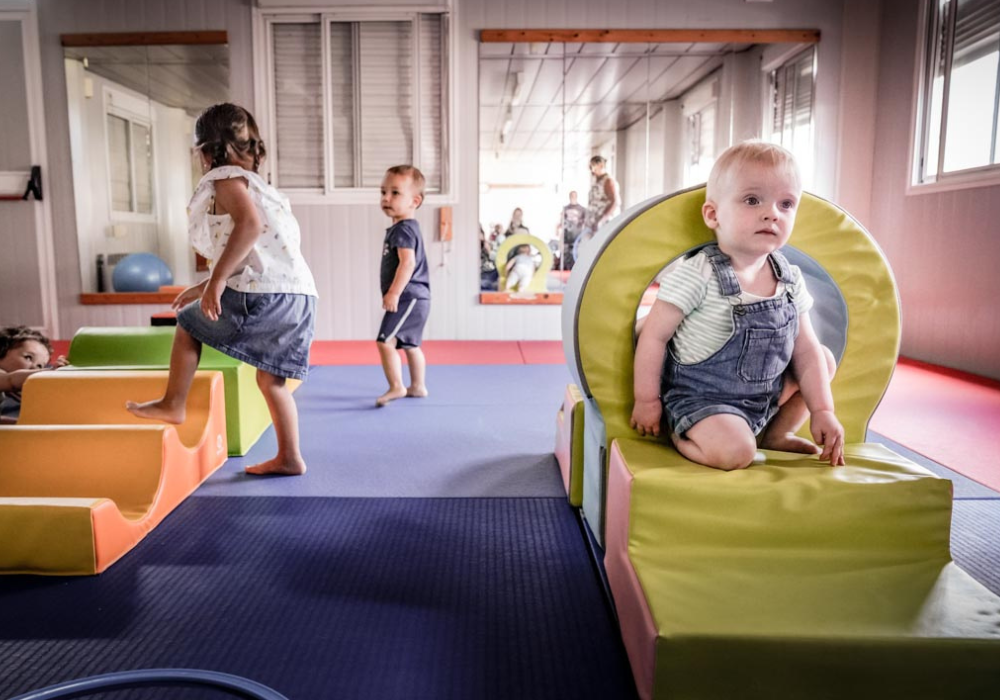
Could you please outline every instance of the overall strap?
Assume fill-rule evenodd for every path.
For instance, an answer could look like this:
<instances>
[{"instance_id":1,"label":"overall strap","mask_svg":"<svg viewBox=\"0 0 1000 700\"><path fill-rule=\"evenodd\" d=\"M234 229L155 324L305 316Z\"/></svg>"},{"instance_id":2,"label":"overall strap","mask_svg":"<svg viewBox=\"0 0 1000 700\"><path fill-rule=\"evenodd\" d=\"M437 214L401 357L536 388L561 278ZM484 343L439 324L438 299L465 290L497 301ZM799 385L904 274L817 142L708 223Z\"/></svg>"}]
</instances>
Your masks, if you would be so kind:
<instances>
[{"instance_id":1,"label":"overall strap","mask_svg":"<svg viewBox=\"0 0 1000 700\"><path fill-rule=\"evenodd\" d=\"M730 262L729 256L722 252L715 243L705 246L702 250L713 267L720 286L722 295L730 298L730 302L742 292L738 280Z\"/></svg>"},{"instance_id":2,"label":"overall strap","mask_svg":"<svg viewBox=\"0 0 1000 700\"><path fill-rule=\"evenodd\" d=\"M777 250L769 255L769 259L776 278L780 281L787 284L792 284L794 281L791 273L790 264L785 256Z\"/></svg>"}]
</instances>

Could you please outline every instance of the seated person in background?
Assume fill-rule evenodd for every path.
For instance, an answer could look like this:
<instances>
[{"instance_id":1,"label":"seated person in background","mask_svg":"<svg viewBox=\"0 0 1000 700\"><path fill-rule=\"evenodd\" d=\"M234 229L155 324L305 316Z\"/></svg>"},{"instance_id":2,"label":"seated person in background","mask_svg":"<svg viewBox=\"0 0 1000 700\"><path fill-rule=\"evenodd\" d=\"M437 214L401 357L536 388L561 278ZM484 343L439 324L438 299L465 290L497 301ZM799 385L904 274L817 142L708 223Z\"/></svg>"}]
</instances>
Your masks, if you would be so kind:
<instances>
[{"instance_id":1,"label":"seated person in background","mask_svg":"<svg viewBox=\"0 0 1000 700\"><path fill-rule=\"evenodd\" d=\"M529 286L538 267L538 263L533 255L530 244L521 244L514 250L505 267L506 275L505 291L524 291Z\"/></svg>"},{"instance_id":2,"label":"seated person in background","mask_svg":"<svg viewBox=\"0 0 1000 700\"><path fill-rule=\"evenodd\" d=\"M41 333L25 326L13 326L0 329L0 423L7 424L16 423L20 411L21 399L21 389L28 378L34 373L48 369L53 350L48 338ZM66 359L60 355L52 365L56 367L67 365Z\"/></svg>"},{"instance_id":3,"label":"seated person in background","mask_svg":"<svg viewBox=\"0 0 1000 700\"><path fill-rule=\"evenodd\" d=\"M844 430L836 416L829 383L836 364L831 353L819 343L807 313L813 304L800 271L778 252L791 236L801 192L800 176L793 155L779 146L753 140L731 147L716 161L709 178L702 213L706 225L715 231L716 240L662 277L657 298L648 316L642 320L634 363L634 408L630 424L642 435L659 435L663 416L675 447L689 460L726 471L751 465L758 447L819 455L833 466L842 465ZM810 414L813 443L794 434Z\"/></svg>"}]
</instances>

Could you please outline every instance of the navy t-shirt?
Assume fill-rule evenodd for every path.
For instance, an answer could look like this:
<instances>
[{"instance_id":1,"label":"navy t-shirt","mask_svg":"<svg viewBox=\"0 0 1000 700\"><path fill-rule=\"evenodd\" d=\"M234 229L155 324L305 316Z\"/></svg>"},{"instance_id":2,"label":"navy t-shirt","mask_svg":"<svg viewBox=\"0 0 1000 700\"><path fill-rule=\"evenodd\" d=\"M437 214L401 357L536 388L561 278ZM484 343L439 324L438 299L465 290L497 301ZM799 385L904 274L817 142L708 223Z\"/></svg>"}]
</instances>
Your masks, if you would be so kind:
<instances>
[{"instance_id":1,"label":"navy t-shirt","mask_svg":"<svg viewBox=\"0 0 1000 700\"><path fill-rule=\"evenodd\" d=\"M398 248L409 248L413 250L416 265L410 280L400 295L400 300L413 299L430 299L429 280L429 272L419 224L415 219L404 219L387 229L384 242L381 263L381 290L383 295L387 293L393 281L399 262Z\"/></svg>"}]
</instances>

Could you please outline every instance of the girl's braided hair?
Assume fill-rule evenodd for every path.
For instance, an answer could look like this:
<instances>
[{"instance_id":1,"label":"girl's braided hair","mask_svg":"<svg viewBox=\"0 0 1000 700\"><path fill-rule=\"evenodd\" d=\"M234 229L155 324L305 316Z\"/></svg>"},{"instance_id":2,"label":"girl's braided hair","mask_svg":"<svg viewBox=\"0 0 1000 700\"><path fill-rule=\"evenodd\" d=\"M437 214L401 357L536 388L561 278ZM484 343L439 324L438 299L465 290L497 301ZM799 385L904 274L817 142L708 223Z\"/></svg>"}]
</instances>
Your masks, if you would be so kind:
<instances>
[{"instance_id":1,"label":"girl's braided hair","mask_svg":"<svg viewBox=\"0 0 1000 700\"><path fill-rule=\"evenodd\" d=\"M211 161L211 167L216 168L231 164L230 156L234 156L238 159L252 158L254 172L258 171L259 165L267 153L253 117L245 108L229 103L223 103L208 108L199 117L195 126L196 147Z\"/></svg>"},{"instance_id":2,"label":"girl's braided hair","mask_svg":"<svg viewBox=\"0 0 1000 700\"><path fill-rule=\"evenodd\" d=\"M8 352L20 346L25 342L33 340L38 342L44 346L48 351L50 355L54 352L49 339L42 333L26 326L12 326L8 327L0 328L0 358L5 357Z\"/></svg>"}]
</instances>

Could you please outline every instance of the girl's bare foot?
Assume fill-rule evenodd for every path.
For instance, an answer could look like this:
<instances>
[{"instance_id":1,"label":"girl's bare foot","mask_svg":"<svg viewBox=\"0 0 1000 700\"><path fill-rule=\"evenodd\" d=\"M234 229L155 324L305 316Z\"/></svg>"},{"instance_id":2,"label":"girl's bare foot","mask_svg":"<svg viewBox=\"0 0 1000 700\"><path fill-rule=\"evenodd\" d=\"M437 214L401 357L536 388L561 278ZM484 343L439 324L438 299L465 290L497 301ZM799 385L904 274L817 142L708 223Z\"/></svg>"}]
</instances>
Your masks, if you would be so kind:
<instances>
[{"instance_id":1,"label":"girl's bare foot","mask_svg":"<svg viewBox=\"0 0 1000 700\"><path fill-rule=\"evenodd\" d=\"M376 399L376 406L382 407L396 399L404 397L407 395L407 390L401 386L397 388L391 388L385 393Z\"/></svg>"},{"instance_id":2,"label":"girl's bare foot","mask_svg":"<svg viewBox=\"0 0 1000 700\"><path fill-rule=\"evenodd\" d=\"M186 416L185 406L173 407L165 403L162 398L158 400L139 403L131 401L126 401L126 409L134 415L140 418L160 421L173 424L182 424Z\"/></svg>"},{"instance_id":3,"label":"girl's bare foot","mask_svg":"<svg viewBox=\"0 0 1000 700\"><path fill-rule=\"evenodd\" d=\"M807 454L819 454L821 451L820 447L808 440L797 436L791 432L786 434L774 436L765 436L760 445L762 448L780 451Z\"/></svg>"},{"instance_id":4,"label":"girl's bare foot","mask_svg":"<svg viewBox=\"0 0 1000 700\"><path fill-rule=\"evenodd\" d=\"M406 396L409 397L423 398L428 396L428 389L424 386L410 386L406 392Z\"/></svg>"},{"instance_id":5,"label":"girl's bare foot","mask_svg":"<svg viewBox=\"0 0 1000 700\"><path fill-rule=\"evenodd\" d=\"M261 463L245 467L245 473L253 475L278 475L293 476L305 474L307 468L305 463L301 458L290 460L276 457Z\"/></svg>"}]
</instances>

